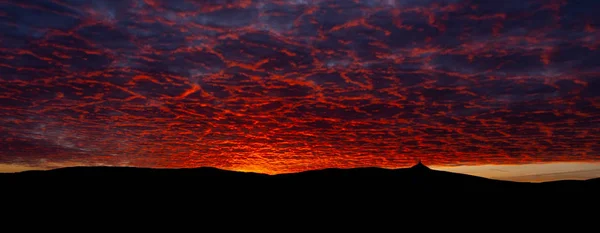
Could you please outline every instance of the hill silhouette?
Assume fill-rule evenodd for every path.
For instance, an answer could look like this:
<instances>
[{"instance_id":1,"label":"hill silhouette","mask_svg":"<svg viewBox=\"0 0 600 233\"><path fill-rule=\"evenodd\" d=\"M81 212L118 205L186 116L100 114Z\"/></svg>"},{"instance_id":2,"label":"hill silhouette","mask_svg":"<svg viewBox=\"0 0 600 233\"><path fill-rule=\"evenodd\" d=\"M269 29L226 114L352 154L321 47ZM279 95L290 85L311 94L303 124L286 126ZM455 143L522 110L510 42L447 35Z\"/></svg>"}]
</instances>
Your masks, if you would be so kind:
<instances>
[{"instance_id":1,"label":"hill silhouette","mask_svg":"<svg viewBox=\"0 0 600 233\"><path fill-rule=\"evenodd\" d=\"M389 194L426 191L459 192L463 191L474 192L499 192L506 191L531 192L546 191L559 192L600 191L600 178L582 181L575 180L532 183L504 181L431 169L420 163L410 168L390 169L369 167L363 168L341 169L334 168L276 175L230 171L207 167L184 169L162 169L123 167L73 167L50 170L0 174L0 183L5 187L26 187L30 189L68 189L87 190L144 191L160 189L197 193L235 191L276 192L294 192L345 193L368 190L369 192Z\"/></svg>"}]
</instances>

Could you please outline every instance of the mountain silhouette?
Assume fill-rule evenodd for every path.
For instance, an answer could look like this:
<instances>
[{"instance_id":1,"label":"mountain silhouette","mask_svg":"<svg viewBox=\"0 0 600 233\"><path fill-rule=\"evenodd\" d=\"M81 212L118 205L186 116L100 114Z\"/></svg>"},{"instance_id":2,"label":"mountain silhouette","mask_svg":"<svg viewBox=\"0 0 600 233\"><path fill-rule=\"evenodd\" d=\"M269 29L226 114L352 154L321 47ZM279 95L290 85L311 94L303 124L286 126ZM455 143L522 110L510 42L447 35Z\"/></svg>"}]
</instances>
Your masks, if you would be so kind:
<instances>
[{"instance_id":1,"label":"mountain silhouette","mask_svg":"<svg viewBox=\"0 0 600 233\"><path fill-rule=\"evenodd\" d=\"M431 169L419 162L410 168L392 169L376 168L372 167L343 169L334 168L276 175L269 175L256 173L228 171L215 168L163 169L124 167L72 167L43 171L30 171L0 174L0 183L6 187L25 187L36 189L112 190L122 192L127 190L144 191L160 189L196 193L240 191L271 192L308 192L331 193L350 193L367 190L374 193L384 193L389 194L426 191L457 192L463 191L480 192L516 191L521 192L556 191L561 192L586 191L598 191L600 187L600 179L581 181L576 180L533 183L504 181Z\"/></svg>"}]
</instances>

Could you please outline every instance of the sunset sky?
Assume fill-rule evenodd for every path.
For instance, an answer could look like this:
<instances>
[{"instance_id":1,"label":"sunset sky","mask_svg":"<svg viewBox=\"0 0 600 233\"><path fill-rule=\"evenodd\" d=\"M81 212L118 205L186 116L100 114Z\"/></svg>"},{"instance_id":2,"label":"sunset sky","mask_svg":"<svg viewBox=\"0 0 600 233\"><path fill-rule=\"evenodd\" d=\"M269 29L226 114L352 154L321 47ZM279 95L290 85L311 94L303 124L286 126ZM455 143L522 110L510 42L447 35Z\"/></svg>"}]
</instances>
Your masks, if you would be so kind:
<instances>
[{"instance_id":1,"label":"sunset sky","mask_svg":"<svg viewBox=\"0 0 600 233\"><path fill-rule=\"evenodd\" d=\"M470 0L55 0L0 0L0 172L75 166L199 167L209 166L232 170L276 174L324 168L380 167L395 168L410 166L419 159L433 168L508 180L533 181L600 177L600 1L596 0Z\"/></svg>"}]
</instances>

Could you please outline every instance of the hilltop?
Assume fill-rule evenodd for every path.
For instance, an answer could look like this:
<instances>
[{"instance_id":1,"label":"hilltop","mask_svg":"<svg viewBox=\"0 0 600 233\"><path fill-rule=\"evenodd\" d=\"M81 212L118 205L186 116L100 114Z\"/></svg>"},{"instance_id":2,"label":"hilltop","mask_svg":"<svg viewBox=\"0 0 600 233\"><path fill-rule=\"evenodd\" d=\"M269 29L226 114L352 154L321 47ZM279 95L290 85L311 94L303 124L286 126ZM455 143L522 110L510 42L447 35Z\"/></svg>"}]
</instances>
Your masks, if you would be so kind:
<instances>
[{"instance_id":1,"label":"hilltop","mask_svg":"<svg viewBox=\"0 0 600 233\"><path fill-rule=\"evenodd\" d=\"M506 191L534 192L539 191L595 191L600 189L600 179L593 179L585 181L559 181L539 183L531 183L504 181L431 169L420 163L410 168L388 169L370 167L364 168L338 169L334 168L276 175L230 171L208 167L185 169L163 169L120 167L75 167L63 168L45 171L30 171L6 174L0 174L0 181L5 187L11 185L36 189L53 188L88 190L117 190L121 191L132 190L165 189L203 193L230 190L252 190L256 192L268 191L281 192L289 191L306 192L336 192L366 190L373 192L398 193L428 191L458 192L462 191L475 192Z\"/></svg>"}]
</instances>

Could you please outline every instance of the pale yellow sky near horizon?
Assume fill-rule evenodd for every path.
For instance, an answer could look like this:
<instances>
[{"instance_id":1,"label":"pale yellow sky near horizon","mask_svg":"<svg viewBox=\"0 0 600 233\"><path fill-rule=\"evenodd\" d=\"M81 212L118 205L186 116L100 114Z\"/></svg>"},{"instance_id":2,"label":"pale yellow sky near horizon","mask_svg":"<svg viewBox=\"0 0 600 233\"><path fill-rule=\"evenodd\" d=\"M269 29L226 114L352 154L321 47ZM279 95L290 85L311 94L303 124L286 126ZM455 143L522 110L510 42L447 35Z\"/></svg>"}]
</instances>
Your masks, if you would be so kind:
<instances>
[{"instance_id":1,"label":"pale yellow sky near horizon","mask_svg":"<svg viewBox=\"0 0 600 233\"><path fill-rule=\"evenodd\" d=\"M556 180L582 180L596 178L600 177L600 162L555 162L553 163L541 163L513 165L473 165L451 166L431 166L432 169L472 175L502 180L506 180L526 182L540 182ZM31 170L48 170L45 168L11 164L0 164L0 173L10 173ZM79 166L84 164L70 164L66 166ZM54 167L62 167L60 166L51 166Z\"/></svg>"},{"instance_id":2,"label":"pale yellow sky near horizon","mask_svg":"<svg viewBox=\"0 0 600 233\"><path fill-rule=\"evenodd\" d=\"M481 165L449 166L431 166L432 169L467 174L495 179L528 182L540 182L556 180L585 180L600 177L600 162L554 162L552 163L540 163L513 165Z\"/></svg>"}]
</instances>

